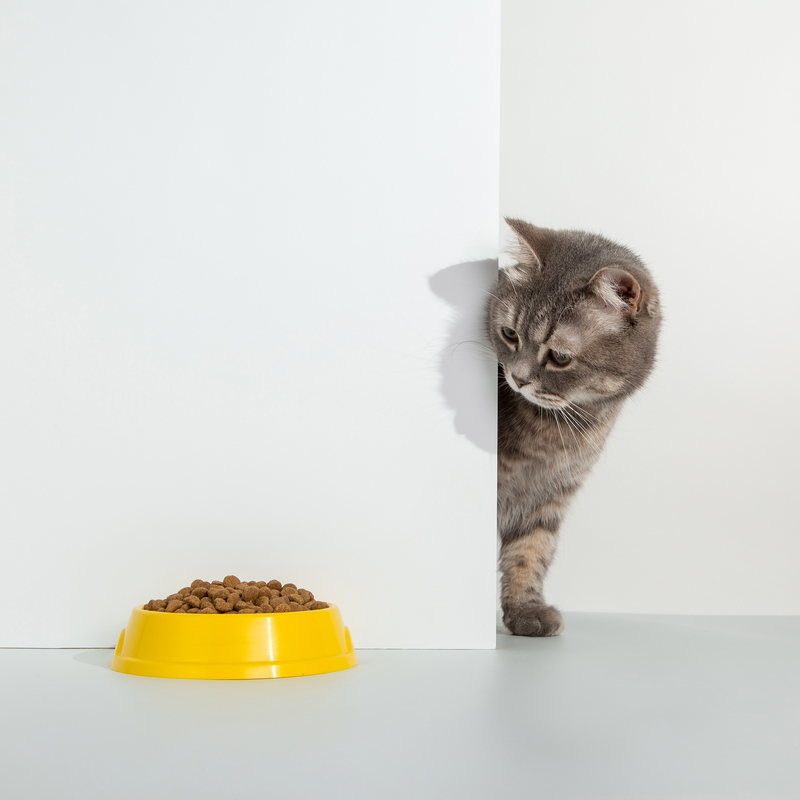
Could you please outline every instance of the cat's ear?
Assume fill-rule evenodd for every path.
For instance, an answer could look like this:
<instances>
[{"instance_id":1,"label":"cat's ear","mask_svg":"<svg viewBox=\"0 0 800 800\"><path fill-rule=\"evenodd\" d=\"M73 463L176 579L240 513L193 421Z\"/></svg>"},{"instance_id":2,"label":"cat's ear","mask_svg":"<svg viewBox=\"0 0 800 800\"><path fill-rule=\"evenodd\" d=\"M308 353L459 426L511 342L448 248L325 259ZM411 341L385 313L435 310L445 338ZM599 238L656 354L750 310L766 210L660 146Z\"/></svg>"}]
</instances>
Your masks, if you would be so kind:
<instances>
[{"instance_id":1,"label":"cat's ear","mask_svg":"<svg viewBox=\"0 0 800 800\"><path fill-rule=\"evenodd\" d=\"M513 254L520 264L541 272L552 242L552 230L545 228L540 228L522 220L505 217L505 221L515 234L519 244L514 250Z\"/></svg>"},{"instance_id":2,"label":"cat's ear","mask_svg":"<svg viewBox=\"0 0 800 800\"><path fill-rule=\"evenodd\" d=\"M607 267L598 271L592 278L589 284L590 288L608 310L621 311L627 310L632 316L637 316L642 306L643 294L640 284L630 272L617 267Z\"/></svg>"}]
</instances>

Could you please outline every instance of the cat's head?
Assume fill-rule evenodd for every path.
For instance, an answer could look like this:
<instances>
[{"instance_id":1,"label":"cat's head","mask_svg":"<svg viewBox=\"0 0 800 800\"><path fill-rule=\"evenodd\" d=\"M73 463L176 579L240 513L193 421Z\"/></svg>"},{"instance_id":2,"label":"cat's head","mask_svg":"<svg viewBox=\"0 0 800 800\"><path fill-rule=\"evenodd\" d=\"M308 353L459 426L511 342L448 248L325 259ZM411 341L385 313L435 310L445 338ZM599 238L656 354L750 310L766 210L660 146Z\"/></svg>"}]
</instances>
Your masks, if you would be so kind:
<instances>
[{"instance_id":1,"label":"cat's head","mask_svg":"<svg viewBox=\"0 0 800 800\"><path fill-rule=\"evenodd\" d=\"M643 263L632 251L601 236L578 231L544 229L516 219L506 219L518 239L517 264L501 271L487 308L488 335L509 387L532 403L545 408L562 408L571 403L584 407L623 399L643 384L654 363L660 316L657 288Z\"/></svg>"}]
</instances>

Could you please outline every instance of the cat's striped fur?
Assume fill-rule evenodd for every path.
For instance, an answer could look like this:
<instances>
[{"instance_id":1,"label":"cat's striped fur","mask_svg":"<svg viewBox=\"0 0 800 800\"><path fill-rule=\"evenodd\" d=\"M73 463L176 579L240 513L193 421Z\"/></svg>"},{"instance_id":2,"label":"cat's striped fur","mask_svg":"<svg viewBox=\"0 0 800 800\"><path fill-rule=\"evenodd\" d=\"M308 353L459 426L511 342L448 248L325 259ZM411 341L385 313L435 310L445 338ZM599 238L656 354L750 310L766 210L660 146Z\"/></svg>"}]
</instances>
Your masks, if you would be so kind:
<instances>
[{"instance_id":1,"label":"cat's striped fur","mask_svg":"<svg viewBox=\"0 0 800 800\"><path fill-rule=\"evenodd\" d=\"M564 628L561 613L543 599L543 582L555 553L559 529L566 509L596 461L626 398L644 383L653 366L661 317L656 286L644 264L632 251L600 236L577 231L559 231L536 227L520 220L506 220L519 239L518 264L502 272L487 306L488 336L499 363L498 528L501 542L502 604L504 623L512 633L533 636L557 635Z\"/></svg>"}]
</instances>

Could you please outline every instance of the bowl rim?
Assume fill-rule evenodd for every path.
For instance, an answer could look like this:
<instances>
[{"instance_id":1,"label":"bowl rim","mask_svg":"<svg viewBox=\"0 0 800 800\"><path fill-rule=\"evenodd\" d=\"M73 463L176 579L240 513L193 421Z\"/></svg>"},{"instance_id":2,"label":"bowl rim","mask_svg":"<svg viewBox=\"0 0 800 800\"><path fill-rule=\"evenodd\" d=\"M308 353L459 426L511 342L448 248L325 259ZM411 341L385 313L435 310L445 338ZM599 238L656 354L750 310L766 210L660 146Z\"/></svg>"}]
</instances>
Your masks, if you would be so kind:
<instances>
[{"instance_id":1,"label":"bowl rim","mask_svg":"<svg viewBox=\"0 0 800 800\"><path fill-rule=\"evenodd\" d=\"M309 613L326 612L333 608L338 608L337 604L328 603L328 607L323 609L307 609L303 612L262 612L242 615L238 613L234 614L227 612L212 614L203 614L202 618L229 617L237 616L254 617L258 618L263 617L279 616L281 617L303 613ZM196 617L201 616L198 614L178 614L174 612L156 611L148 609L144 609L144 604L139 604L133 609L149 614L158 614L167 617L184 617L182 616Z\"/></svg>"}]
</instances>

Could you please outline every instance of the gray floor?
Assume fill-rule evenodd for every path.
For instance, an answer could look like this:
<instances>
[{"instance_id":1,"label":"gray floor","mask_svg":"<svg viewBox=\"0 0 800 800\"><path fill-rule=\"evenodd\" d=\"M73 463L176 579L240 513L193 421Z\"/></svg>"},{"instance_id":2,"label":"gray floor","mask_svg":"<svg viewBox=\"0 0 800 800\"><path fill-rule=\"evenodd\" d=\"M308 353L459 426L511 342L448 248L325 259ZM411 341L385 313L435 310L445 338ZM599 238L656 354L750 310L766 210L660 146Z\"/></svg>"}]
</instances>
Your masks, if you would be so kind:
<instances>
[{"instance_id":1,"label":"gray floor","mask_svg":"<svg viewBox=\"0 0 800 800\"><path fill-rule=\"evenodd\" d=\"M169 798L227 796L299 800L325 798L799 798L800 789L800 617L680 617L568 614L566 634L556 639L534 640L499 635L497 651L359 651L359 667L342 673L305 678L256 681L179 681L125 676L109 671L110 650L0 650L4 722L0 743L0 788L4 797L49 798Z\"/></svg>"}]
</instances>

